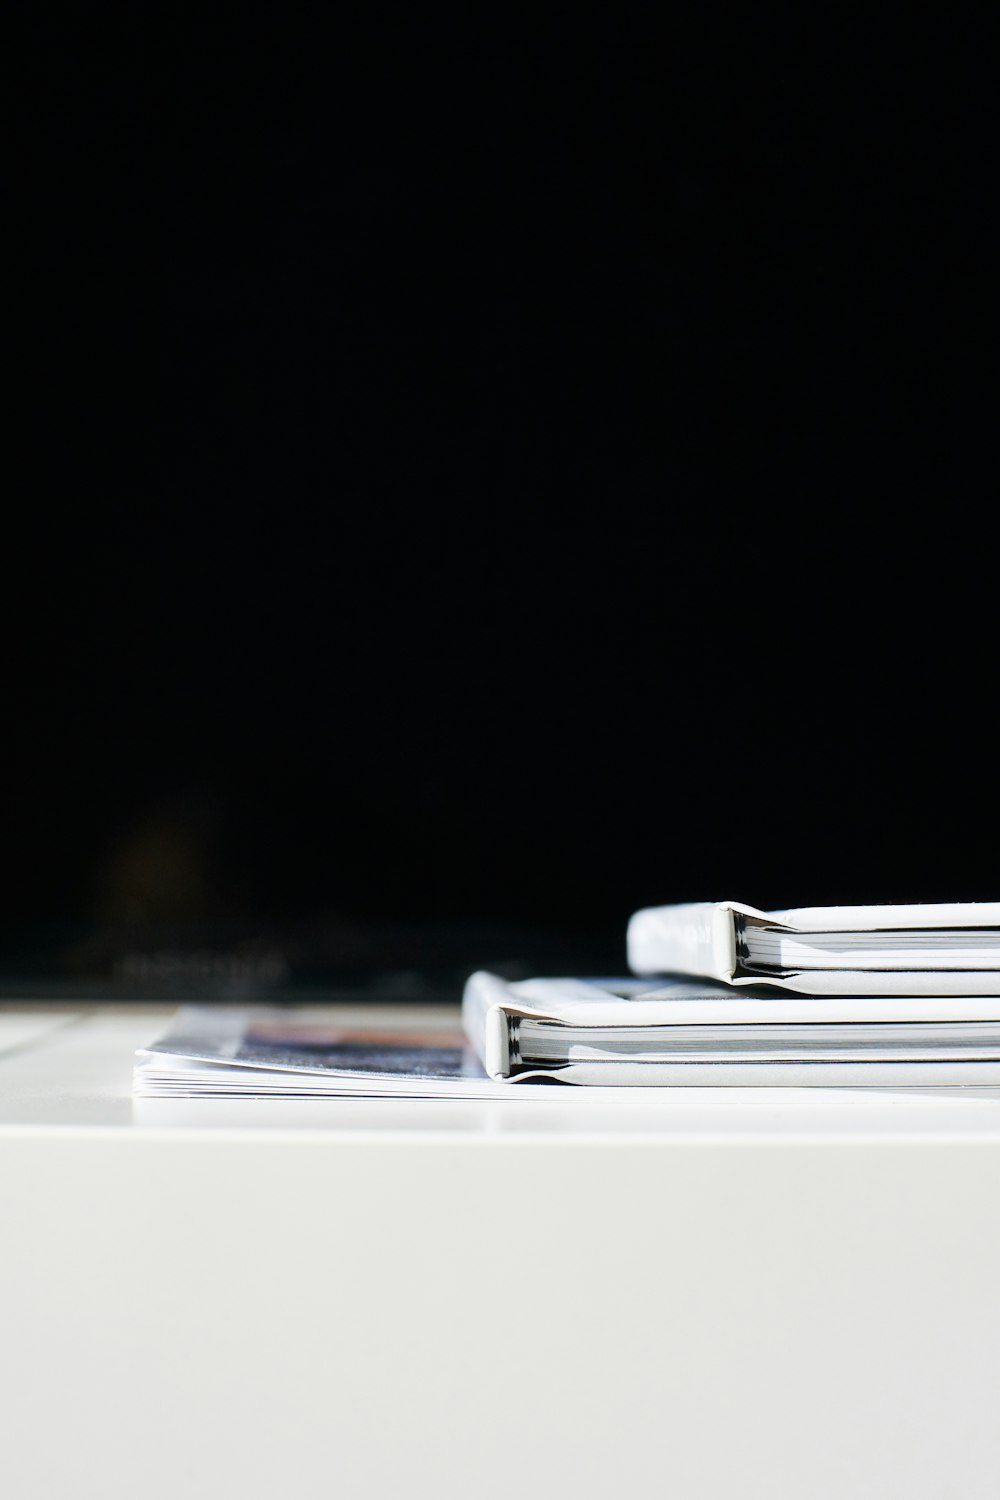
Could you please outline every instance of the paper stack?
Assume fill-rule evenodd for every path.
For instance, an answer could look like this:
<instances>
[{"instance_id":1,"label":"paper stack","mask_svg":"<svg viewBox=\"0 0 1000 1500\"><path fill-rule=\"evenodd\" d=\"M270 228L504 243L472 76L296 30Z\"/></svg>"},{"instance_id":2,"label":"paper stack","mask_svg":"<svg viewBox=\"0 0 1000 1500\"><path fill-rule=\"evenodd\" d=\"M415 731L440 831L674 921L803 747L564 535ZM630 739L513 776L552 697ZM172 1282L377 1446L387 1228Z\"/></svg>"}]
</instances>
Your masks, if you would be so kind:
<instances>
[{"instance_id":1,"label":"paper stack","mask_svg":"<svg viewBox=\"0 0 1000 1500\"><path fill-rule=\"evenodd\" d=\"M632 918L627 937L631 979L549 978L515 982L480 971L465 986L462 1013L464 1036L367 1017L361 1030L308 1013L248 1014L211 1006L183 1011L166 1036L138 1056L134 1091L148 1097L386 1094L434 1097L546 1096L552 1085L629 1086L1000 1086L1000 903L816 908L767 912L735 903L702 903L642 910Z\"/></svg>"}]
</instances>

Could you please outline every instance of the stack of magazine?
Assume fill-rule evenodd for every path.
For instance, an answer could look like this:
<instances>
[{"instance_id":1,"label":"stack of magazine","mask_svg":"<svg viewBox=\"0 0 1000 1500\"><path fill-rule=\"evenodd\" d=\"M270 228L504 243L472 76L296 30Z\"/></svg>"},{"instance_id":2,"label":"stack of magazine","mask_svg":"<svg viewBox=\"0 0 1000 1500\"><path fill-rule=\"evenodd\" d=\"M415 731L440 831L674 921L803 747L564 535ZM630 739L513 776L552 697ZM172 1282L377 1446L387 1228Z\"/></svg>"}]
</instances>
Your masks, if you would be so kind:
<instances>
[{"instance_id":1,"label":"stack of magazine","mask_svg":"<svg viewBox=\"0 0 1000 1500\"><path fill-rule=\"evenodd\" d=\"M373 1014L354 1026L316 1012L238 1011L225 1007L189 1007L180 1012L165 1035L137 1055L134 1092L143 1097L400 1096L464 1099L565 1096L565 1084L603 1087L752 1086L1000 1086L1000 903L808 908L766 912L730 901L649 908L634 914L628 929L629 979L548 978L516 982L479 970L466 983L459 1029L446 1016L415 1027Z\"/></svg>"}]
</instances>

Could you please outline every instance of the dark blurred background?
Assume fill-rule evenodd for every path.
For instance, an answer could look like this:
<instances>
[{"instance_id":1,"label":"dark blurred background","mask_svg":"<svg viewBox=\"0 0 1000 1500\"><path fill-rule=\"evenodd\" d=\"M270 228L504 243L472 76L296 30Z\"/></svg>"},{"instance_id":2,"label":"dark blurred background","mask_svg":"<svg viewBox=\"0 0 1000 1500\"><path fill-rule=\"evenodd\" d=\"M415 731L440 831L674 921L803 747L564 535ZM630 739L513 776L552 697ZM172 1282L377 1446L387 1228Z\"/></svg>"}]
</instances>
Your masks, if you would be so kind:
<instances>
[{"instance_id":1,"label":"dark blurred background","mask_svg":"<svg viewBox=\"0 0 1000 1500\"><path fill-rule=\"evenodd\" d=\"M731 897L765 905L997 897L995 463L989 95L982 37L948 14L903 23L747 19L726 30L694 8L643 24L607 13L592 27L576 14L449 18L341 6L322 24L277 6L120 7L25 7L15 62L6 468L5 783L0 987L5 994L452 995L464 971L486 963L514 973L621 970L627 913L653 901Z\"/></svg>"}]
</instances>

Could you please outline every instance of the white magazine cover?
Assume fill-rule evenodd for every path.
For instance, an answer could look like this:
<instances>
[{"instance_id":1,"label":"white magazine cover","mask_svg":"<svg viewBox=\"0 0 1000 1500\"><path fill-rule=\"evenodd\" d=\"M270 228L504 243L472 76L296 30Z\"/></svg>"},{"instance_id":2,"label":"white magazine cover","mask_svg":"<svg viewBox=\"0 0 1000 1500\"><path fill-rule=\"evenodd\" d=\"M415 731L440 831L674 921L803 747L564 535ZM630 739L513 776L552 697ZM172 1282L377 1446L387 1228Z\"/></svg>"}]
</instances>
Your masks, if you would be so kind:
<instances>
[{"instance_id":1,"label":"white magazine cover","mask_svg":"<svg viewBox=\"0 0 1000 1500\"><path fill-rule=\"evenodd\" d=\"M670 974L698 975L736 986L768 986L811 995L958 996L1000 996L1000 902L816 907L767 911L730 901L691 903L645 908L635 913L628 924L628 966L638 975Z\"/></svg>"},{"instance_id":2,"label":"white magazine cover","mask_svg":"<svg viewBox=\"0 0 1000 1500\"><path fill-rule=\"evenodd\" d=\"M516 1082L544 1076L584 1085L731 1087L1000 1086L1000 1000L981 997L843 997L824 999L741 991L704 981L542 979L512 982L480 970L467 981L462 1009L465 1028L489 1078Z\"/></svg>"}]
</instances>

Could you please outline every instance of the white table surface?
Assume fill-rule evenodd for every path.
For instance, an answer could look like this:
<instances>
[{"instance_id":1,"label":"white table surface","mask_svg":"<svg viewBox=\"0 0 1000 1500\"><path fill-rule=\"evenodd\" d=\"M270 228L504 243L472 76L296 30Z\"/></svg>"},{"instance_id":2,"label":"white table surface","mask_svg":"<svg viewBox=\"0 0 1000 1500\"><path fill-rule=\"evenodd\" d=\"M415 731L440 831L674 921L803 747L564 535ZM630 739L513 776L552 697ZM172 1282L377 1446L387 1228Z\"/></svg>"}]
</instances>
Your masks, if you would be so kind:
<instances>
[{"instance_id":1,"label":"white table surface","mask_svg":"<svg viewBox=\"0 0 1000 1500\"><path fill-rule=\"evenodd\" d=\"M679 1090L614 1106L592 1090L543 1101L131 1101L131 1054L162 1026L162 1013L0 1011L0 1491L6 1500L311 1495L667 1494L682 1497L988 1497L1000 1492L1000 1095L989 1092Z\"/></svg>"}]
</instances>

